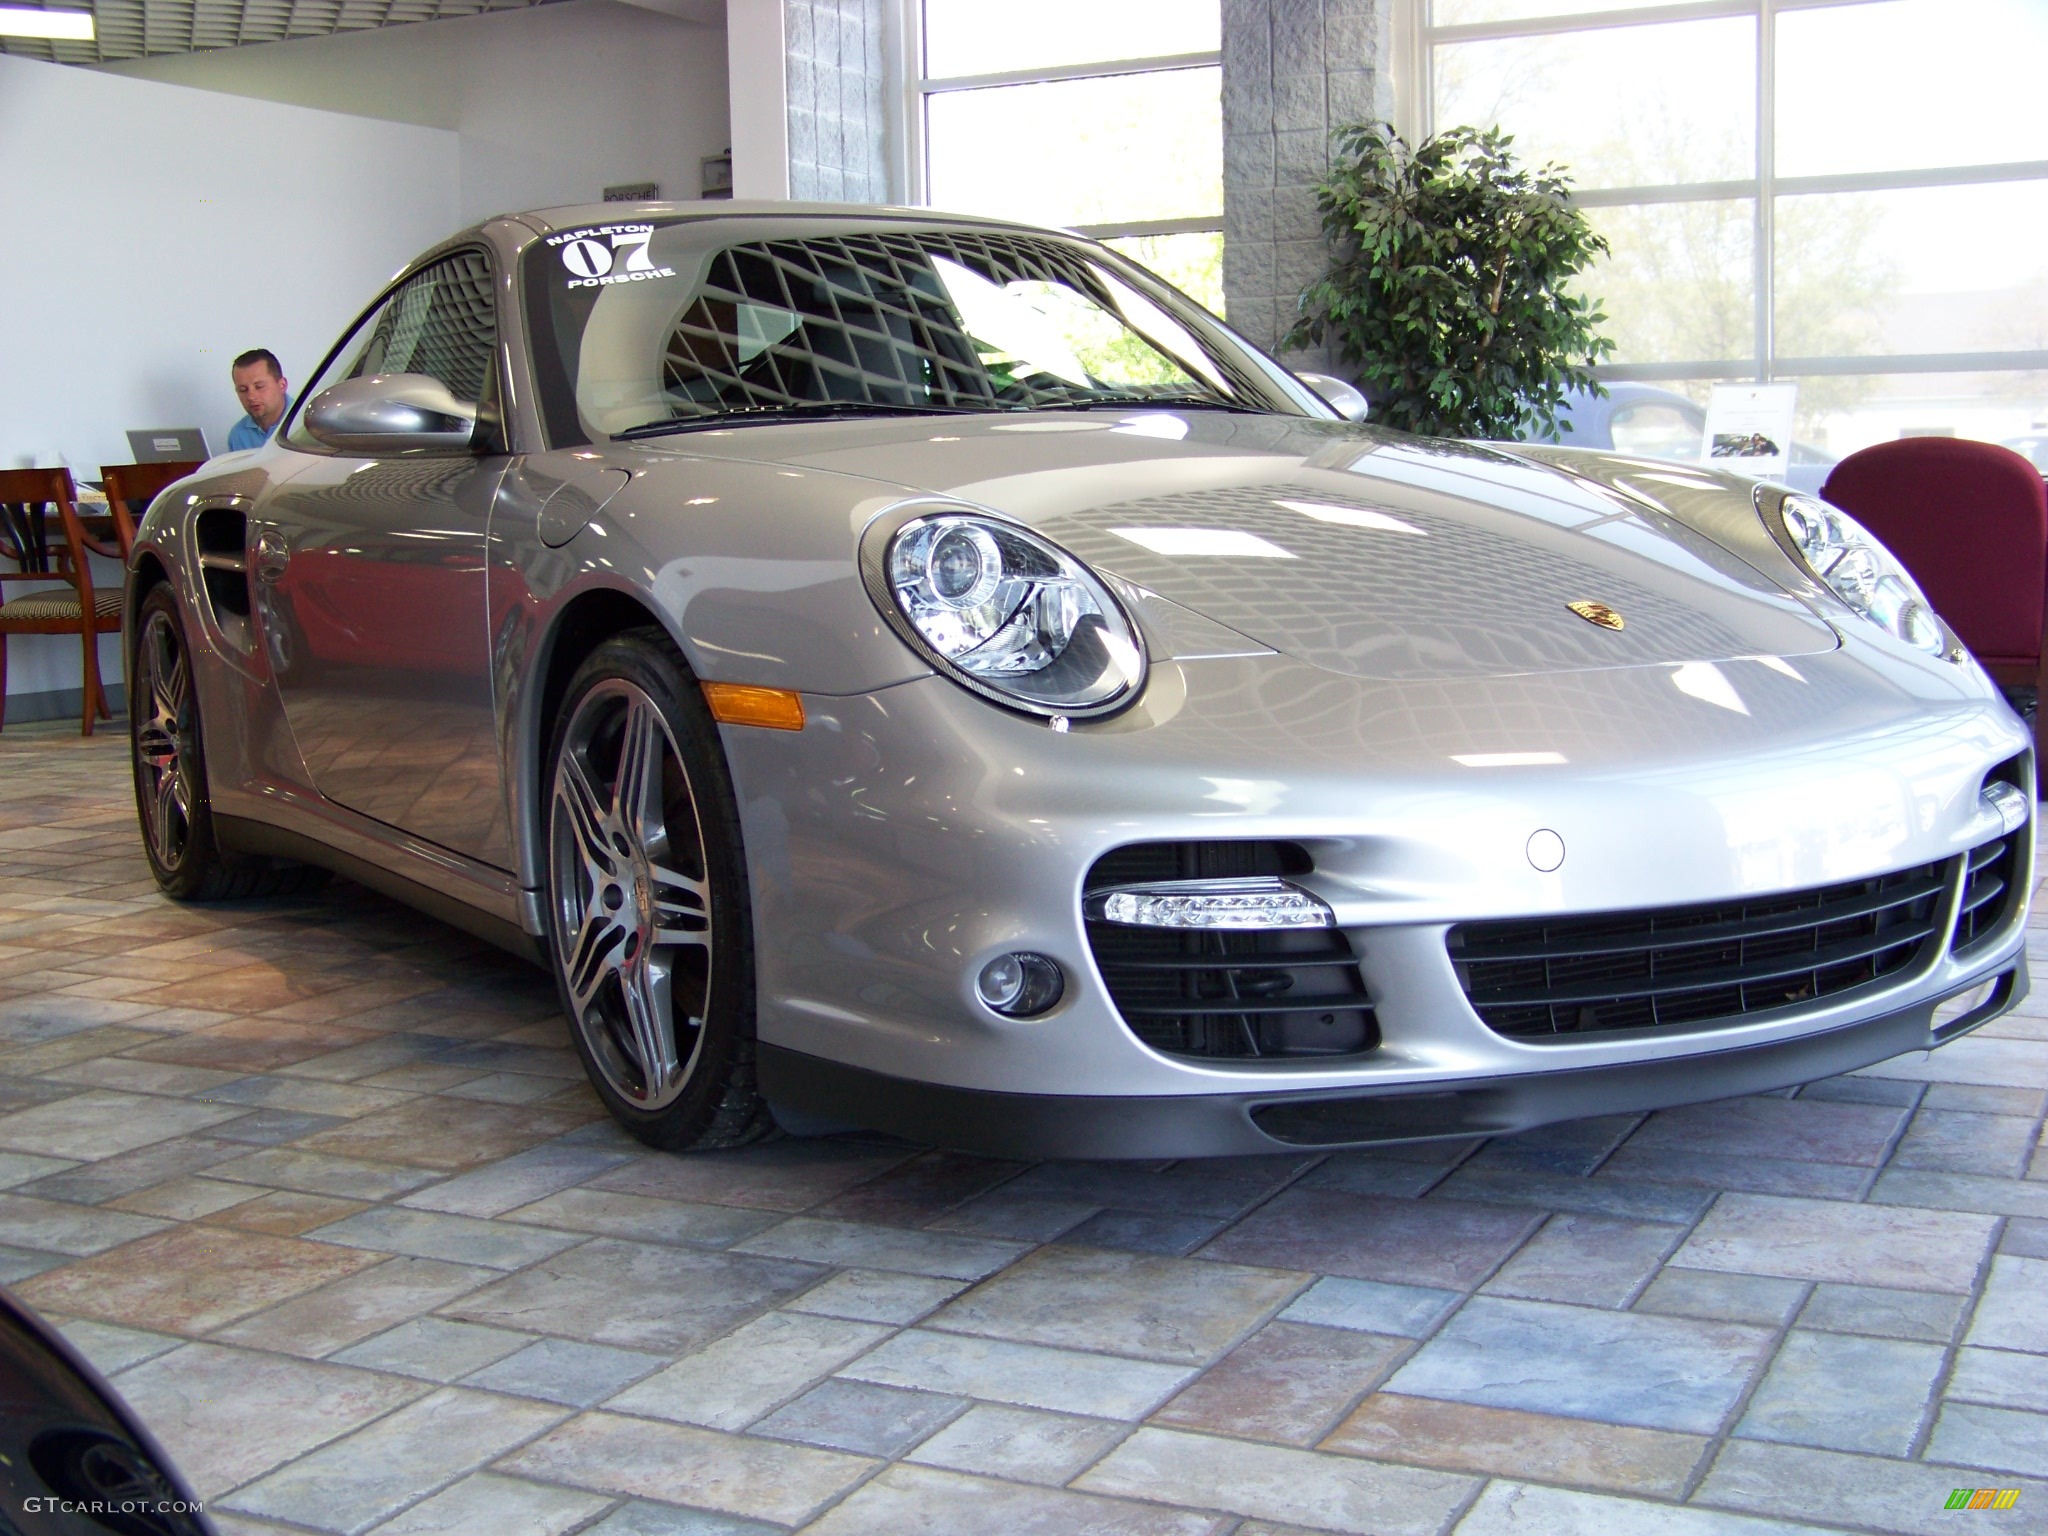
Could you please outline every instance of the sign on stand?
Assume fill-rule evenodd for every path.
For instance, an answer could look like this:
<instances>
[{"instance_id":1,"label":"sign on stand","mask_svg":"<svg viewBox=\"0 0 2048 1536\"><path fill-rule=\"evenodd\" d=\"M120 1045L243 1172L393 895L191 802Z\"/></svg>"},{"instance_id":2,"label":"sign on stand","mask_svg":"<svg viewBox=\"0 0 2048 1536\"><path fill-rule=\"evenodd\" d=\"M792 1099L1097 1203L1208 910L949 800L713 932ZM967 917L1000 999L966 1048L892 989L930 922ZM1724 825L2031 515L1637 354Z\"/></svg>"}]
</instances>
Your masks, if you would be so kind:
<instances>
[{"instance_id":1,"label":"sign on stand","mask_svg":"<svg viewBox=\"0 0 2048 1536\"><path fill-rule=\"evenodd\" d=\"M1794 383L1715 384L1707 408L1701 451L1703 464L1759 478L1783 479L1788 473L1798 386Z\"/></svg>"}]
</instances>

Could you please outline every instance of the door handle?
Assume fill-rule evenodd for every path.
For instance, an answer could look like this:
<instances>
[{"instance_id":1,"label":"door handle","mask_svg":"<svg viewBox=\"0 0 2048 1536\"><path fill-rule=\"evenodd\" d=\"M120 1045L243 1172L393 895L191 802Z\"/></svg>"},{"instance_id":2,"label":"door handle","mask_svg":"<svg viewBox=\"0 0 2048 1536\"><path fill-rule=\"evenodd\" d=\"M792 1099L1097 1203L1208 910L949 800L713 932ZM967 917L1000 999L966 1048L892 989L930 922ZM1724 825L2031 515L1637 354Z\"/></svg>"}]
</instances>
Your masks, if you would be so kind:
<instances>
[{"instance_id":1,"label":"door handle","mask_svg":"<svg viewBox=\"0 0 2048 1536\"><path fill-rule=\"evenodd\" d=\"M266 528L258 536L255 548L255 575L266 584L275 584L283 574L290 557L290 546L283 534L276 529Z\"/></svg>"}]
</instances>

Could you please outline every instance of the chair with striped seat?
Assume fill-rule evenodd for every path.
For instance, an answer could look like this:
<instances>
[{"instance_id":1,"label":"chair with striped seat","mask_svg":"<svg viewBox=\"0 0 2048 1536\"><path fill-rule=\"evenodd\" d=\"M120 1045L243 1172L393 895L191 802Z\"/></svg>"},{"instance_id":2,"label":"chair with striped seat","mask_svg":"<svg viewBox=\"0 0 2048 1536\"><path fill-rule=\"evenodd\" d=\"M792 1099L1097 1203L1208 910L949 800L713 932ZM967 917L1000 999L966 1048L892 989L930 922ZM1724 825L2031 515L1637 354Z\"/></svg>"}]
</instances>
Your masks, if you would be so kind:
<instances>
[{"instance_id":1,"label":"chair with striped seat","mask_svg":"<svg viewBox=\"0 0 2048 1536\"><path fill-rule=\"evenodd\" d=\"M82 734L91 735L96 717L111 718L99 675L97 635L120 632L123 596L119 587L95 592L86 555L86 545L73 498L74 488L68 469L0 469L0 729L4 729L7 670L7 637L12 634L79 634L82 645ZM38 588L7 600L7 583L33 584Z\"/></svg>"}]
</instances>

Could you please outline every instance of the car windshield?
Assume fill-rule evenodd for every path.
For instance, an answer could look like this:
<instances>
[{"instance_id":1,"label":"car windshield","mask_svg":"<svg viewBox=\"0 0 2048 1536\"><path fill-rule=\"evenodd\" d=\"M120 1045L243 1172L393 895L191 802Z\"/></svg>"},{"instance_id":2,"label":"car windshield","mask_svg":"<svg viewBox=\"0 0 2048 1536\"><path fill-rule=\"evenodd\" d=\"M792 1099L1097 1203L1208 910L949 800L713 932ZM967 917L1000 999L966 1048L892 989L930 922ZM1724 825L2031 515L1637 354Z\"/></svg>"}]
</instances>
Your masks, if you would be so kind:
<instances>
[{"instance_id":1,"label":"car windshield","mask_svg":"<svg viewBox=\"0 0 2048 1536\"><path fill-rule=\"evenodd\" d=\"M525 254L525 292L543 408L555 445L805 415L1065 409L1142 404L1303 413L1302 405L1268 361L1238 345L1208 316L1127 274L1079 243L1024 232L892 227L853 232L826 231L789 238L717 239L719 220L597 224L547 236ZM743 229L765 229L764 221L734 220Z\"/></svg>"}]
</instances>

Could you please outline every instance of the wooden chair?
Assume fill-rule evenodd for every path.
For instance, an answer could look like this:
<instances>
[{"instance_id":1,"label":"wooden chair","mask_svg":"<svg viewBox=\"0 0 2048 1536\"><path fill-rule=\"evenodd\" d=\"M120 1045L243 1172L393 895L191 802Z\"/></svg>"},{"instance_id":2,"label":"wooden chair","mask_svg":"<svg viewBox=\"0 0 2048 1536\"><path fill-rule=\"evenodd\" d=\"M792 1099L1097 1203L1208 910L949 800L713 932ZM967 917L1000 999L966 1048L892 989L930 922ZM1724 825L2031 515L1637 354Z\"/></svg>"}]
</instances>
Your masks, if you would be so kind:
<instances>
[{"instance_id":1,"label":"wooden chair","mask_svg":"<svg viewBox=\"0 0 2048 1536\"><path fill-rule=\"evenodd\" d=\"M202 468L203 461L102 466L100 471L118 548L111 549L87 532L86 546L98 553L125 563L132 547L136 525L157 495L169 485Z\"/></svg>"},{"instance_id":2,"label":"wooden chair","mask_svg":"<svg viewBox=\"0 0 2048 1536\"><path fill-rule=\"evenodd\" d=\"M0 728L4 728L7 636L11 634L80 634L82 645L82 735L91 735L96 717L111 718L99 675L97 635L121 629L123 595L120 589L95 593L87 560L87 547L73 498L73 482L66 468L0 470L0 599L5 599L6 583L37 583L45 589L0 602ZM57 516L54 528L49 517L53 507Z\"/></svg>"}]
</instances>

